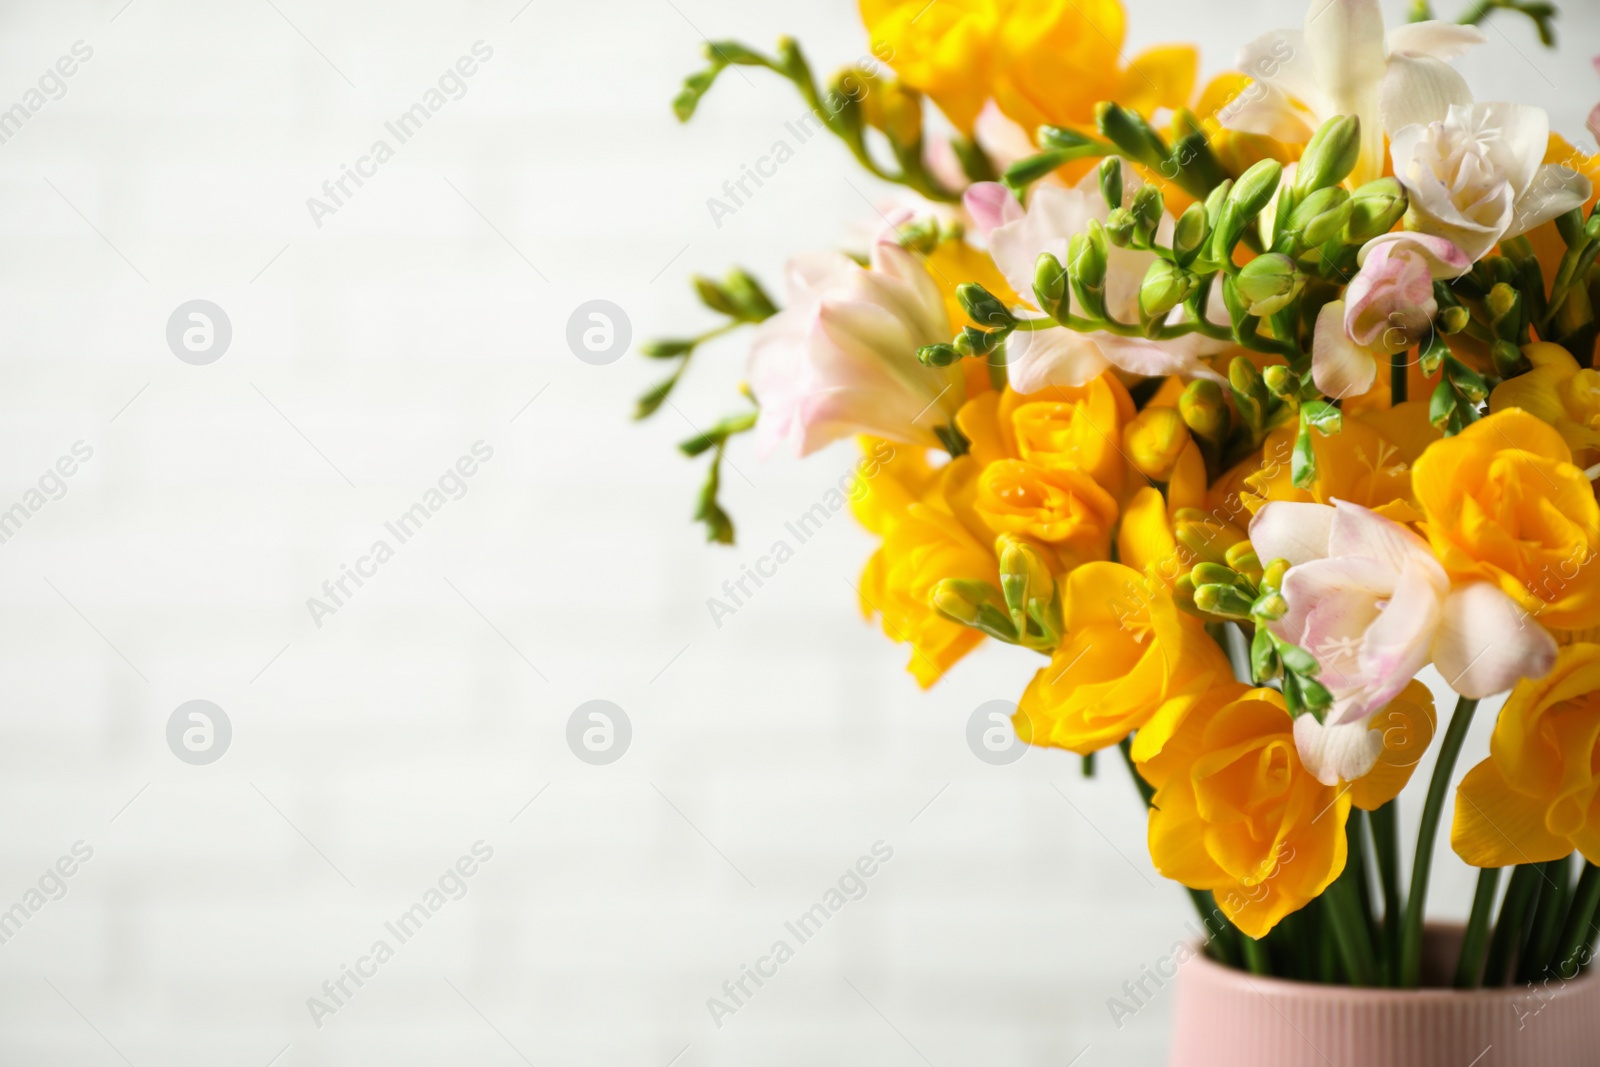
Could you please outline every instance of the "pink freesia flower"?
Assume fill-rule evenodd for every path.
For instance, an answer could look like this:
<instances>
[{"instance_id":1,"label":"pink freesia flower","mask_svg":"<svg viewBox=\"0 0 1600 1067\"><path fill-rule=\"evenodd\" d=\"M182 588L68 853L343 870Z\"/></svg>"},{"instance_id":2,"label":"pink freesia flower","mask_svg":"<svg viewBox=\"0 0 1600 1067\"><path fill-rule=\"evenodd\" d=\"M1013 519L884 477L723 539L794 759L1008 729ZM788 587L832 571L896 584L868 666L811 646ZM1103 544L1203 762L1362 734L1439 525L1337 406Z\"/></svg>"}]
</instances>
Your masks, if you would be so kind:
<instances>
[{"instance_id":1,"label":"pink freesia flower","mask_svg":"<svg viewBox=\"0 0 1600 1067\"><path fill-rule=\"evenodd\" d=\"M811 253L792 258L786 269L787 307L758 327L751 351L750 385L760 407L756 430L758 452L765 458L784 441L801 457L841 438L863 432L899 442L942 447L934 428L948 424L964 399L960 365L940 369L923 366L916 357L920 346L949 341L953 333L939 288L913 254L895 244L880 241L872 249L870 270L839 253Z\"/></svg>"},{"instance_id":2,"label":"pink freesia flower","mask_svg":"<svg viewBox=\"0 0 1600 1067\"><path fill-rule=\"evenodd\" d=\"M1222 379L1199 358L1228 346L1193 333L1167 342L1100 332L1081 333L1064 328L1016 332L1007 341L1008 372L1012 389L1026 395L1051 385L1080 386L1112 367L1141 376L1179 375ZM1075 188L1043 184L1034 187L1027 209L1022 208L1002 185L981 182L968 188L963 202L979 233L987 239L991 257L1011 288L1023 298L1035 318L1040 314L1031 299L1038 256L1049 251L1065 266L1069 240L1094 218L1104 223L1109 211L1093 173ZM1138 295L1145 273L1157 257L1153 252L1110 246L1105 291L1107 312L1119 322L1139 322ZM1159 241L1170 244L1173 221L1164 216L1156 235ZM1228 321L1219 299L1214 301L1211 318L1224 326ZM1131 177L1125 204L1139 186Z\"/></svg>"},{"instance_id":3,"label":"pink freesia flower","mask_svg":"<svg viewBox=\"0 0 1600 1067\"><path fill-rule=\"evenodd\" d=\"M1424 341L1437 309L1432 286L1435 279L1457 277L1472 265L1460 248L1445 238L1403 231L1380 235L1367 243L1359 253L1360 270L1348 286L1343 300L1329 302L1319 313L1313 341L1313 379L1318 388L1332 397L1358 396L1370 389L1376 376L1378 357L1405 351Z\"/></svg>"},{"instance_id":4,"label":"pink freesia flower","mask_svg":"<svg viewBox=\"0 0 1600 1067\"><path fill-rule=\"evenodd\" d=\"M1541 677L1556 659L1556 642L1499 587L1481 580L1454 586L1424 540L1409 529L1359 505L1337 500L1334 506L1280 501L1266 504L1251 521L1250 540L1262 561L1283 557L1291 562L1282 590L1289 612L1270 626L1273 633L1308 650L1322 666L1318 678L1335 698L1323 724L1306 715L1296 721L1297 746L1307 767L1325 784L1358 778L1371 770L1383 748L1381 735L1368 727L1369 719L1397 696L1420 670L1432 661L1450 686L1465 697L1482 698L1508 689L1522 677Z\"/></svg>"},{"instance_id":5,"label":"pink freesia flower","mask_svg":"<svg viewBox=\"0 0 1600 1067\"><path fill-rule=\"evenodd\" d=\"M1600 104L1597 104L1591 111L1586 121L1587 128L1595 140L1600 144ZM1593 60L1596 71L1600 74L1600 55Z\"/></svg>"}]
</instances>

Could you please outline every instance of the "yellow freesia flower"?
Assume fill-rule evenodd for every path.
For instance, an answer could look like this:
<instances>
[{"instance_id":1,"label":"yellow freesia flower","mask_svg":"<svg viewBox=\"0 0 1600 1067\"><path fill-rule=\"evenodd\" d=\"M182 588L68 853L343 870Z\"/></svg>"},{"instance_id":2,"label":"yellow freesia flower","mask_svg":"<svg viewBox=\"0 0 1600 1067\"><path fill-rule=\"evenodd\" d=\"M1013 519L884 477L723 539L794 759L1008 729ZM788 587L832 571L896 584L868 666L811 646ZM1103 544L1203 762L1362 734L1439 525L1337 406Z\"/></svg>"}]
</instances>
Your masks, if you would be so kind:
<instances>
[{"instance_id":1,"label":"yellow freesia flower","mask_svg":"<svg viewBox=\"0 0 1600 1067\"><path fill-rule=\"evenodd\" d=\"M1139 54L1126 68L1119 63L1126 28L1123 9L1117 0L938 0L861 0L860 9L875 50L905 83L927 94L956 126L969 135L983 103L993 98L1002 112L1030 133L1041 124L1067 125L1092 123L1094 104L1111 99L1147 114L1160 107L1182 107L1192 94L1198 63L1196 51L1189 46L1160 46Z\"/></svg>"},{"instance_id":2,"label":"yellow freesia flower","mask_svg":"<svg viewBox=\"0 0 1600 1067\"><path fill-rule=\"evenodd\" d=\"M1056 746L1085 755L1116 743L1144 724L1171 696L1203 689L1231 675L1231 665L1197 618L1180 613L1167 588L1124 564L1100 561L1083 564L1066 576L1063 589L1066 637L1048 665L1036 673L1025 692L1013 721L1018 737L1030 744Z\"/></svg>"},{"instance_id":3,"label":"yellow freesia flower","mask_svg":"<svg viewBox=\"0 0 1600 1067\"><path fill-rule=\"evenodd\" d=\"M1167 701L1135 738L1132 753L1142 775L1156 789L1149 818L1149 846L1154 864L1162 874L1192 888L1212 890L1223 913L1248 936L1260 939L1285 917L1321 894L1342 873L1347 857L1345 827L1352 802L1349 790L1323 785L1302 766L1282 693L1229 681Z\"/></svg>"},{"instance_id":4,"label":"yellow freesia flower","mask_svg":"<svg viewBox=\"0 0 1600 1067\"><path fill-rule=\"evenodd\" d=\"M1532 413L1555 427L1570 448L1577 466L1588 468L1600 460L1600 372L1580 366L1571 354L1559 345L1541 342L1524 346L1522 351L1533 366L1532 371L1504 381L1493 389L1489 399L1491 412L1516 407Z\"/></svg>"},{"instance_id":5,"label":"yellow freesia flower","mask_svg":"<svg viewBox=\"0 0 1600 1067\"><path fill-rule=\"evenodd\" d=\"M1570 449L1557 431L1541 419L1518 408L1507 408L1476 422L1456 436L1434 442L1413 465L1414 495L1425 516L1424 530L1435 553L1454 582L1483 579L1496 584L1547 627L1564 630L1590 627L1600 615L1600 507L1586 473L1572 464Z\"/></svg>"},{"instance_id":6,"label":"yellow freesia flower","mask_svg":"<svg viewBox=\"0 0 1600 1067\"><path fill-rule=\"evenodd\" d=\"M1414 522L1422 517L1413 497L1412 466L1428 445L1442 436L1429 422L1427 401L1411 401L1392 408L1344 415L1342 432L1325 436L1313 431L1311 438L1318 476L1307 490L1294 486L1291 460L1298 424L1292 423L1272 431L1265 440L1259 466L1243 478L1242 500L1253 513L1268 501L1291 501L1330 504L1336 499L1359 504L1400 523Z\"/></svg>"},{"instance_id":7,"label":"yellow freesia flower","mask_svg":"<svg viewBox=\"0 0 1600 1067\"><path fill-rule=\"evenodd\" d=\"M1062 572L1084 561L1106 558L1126 474L1126 462L1118 446L1123 424L1134 410L1125 388L1109 373L1076 388L1057 388L1025 397L1008 390L971 397L958 413L956 423L970 443L970 452L949 463L946 488L954 513L977 524L973 532L987 540L999 534L1021 534L1054 549Z\"/></svg>"},{"instance_id":8,"label":"yellow freesia flower","mask_svg":"<svg viewBox=\"0 0 1600 1067\"><path fill-rule=\"evenodd\" d=\"M942 472L931 469L921 451L903 446L894 449L890 460L880 462L872 474L862 469L863 492L852 502L854 512L865 527L884 538L865 566L858 588L861 609L866 617L880 616L884 633L896 641L910 643L913 649L908 669L925 689L982 640L982 633L941 617L929 604L933 586L945 578L970 579L998 583L998 568L992 550L953 516L941 495ZM864 441L872 455L880 455L888 443Z\"/></svg>"},{"instance_id":9,"label":"yellow freesia flower","mask_svg":"<svg viewBox=\"0 0 1600 1067\"><path fill-rule=\"evenodd\" d=\"M1578 850L1589 860L1600 864L1600 645L1584 643L1562 648L1552 671L1541 679L1525 679L1514 688L1497 721L1490 745L1491 756L1467 773L1458 790L1451 845L1466 863L1483 868L1556 860Z\"/></svg>"}]
</instances>

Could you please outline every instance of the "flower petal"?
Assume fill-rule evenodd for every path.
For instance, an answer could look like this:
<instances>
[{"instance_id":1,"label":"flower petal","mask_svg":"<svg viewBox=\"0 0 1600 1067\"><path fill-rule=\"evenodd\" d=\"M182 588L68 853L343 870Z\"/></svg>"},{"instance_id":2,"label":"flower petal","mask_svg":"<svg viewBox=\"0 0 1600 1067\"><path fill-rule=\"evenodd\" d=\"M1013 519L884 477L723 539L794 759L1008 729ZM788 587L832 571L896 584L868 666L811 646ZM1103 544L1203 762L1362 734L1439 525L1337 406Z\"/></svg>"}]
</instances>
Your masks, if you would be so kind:
<instances>
[{"instance_id":1,"label":"flower petal","mask_svg":"<svg viewBox=\"0 0 1600 1067\"><path fill-rule=\"evenodd\" d=\"M1496 867L1551 861L1571 854L1571 840L1551 834L1545 825L1546 807L1539 799L1519 793L1509 784L1493 759L1483 761L1467 773L1458 788L1451 837L1452 847L1466 863L1479 867Z\"/></svg>"},{"instance_id":2,"label":"flower petal","mask_svg":"<svg viewBox=\"0 0 1600 1067\"><path fill-rule=\"evenodd\" d=\"M1465 54L1474 46L1488 42L1487 35L1475 26L1465 26L1442 20L1426 20L1396 27L1387 32L1386 43L1392 58L1395 53L1428 56L1443 60L1453 59Z\"/></svg>"},{"instance_id":3,"label":"flower petal","mask_svg":"<svg viewBox=\"0 0 1600 1067\"><path fill-rule=\"evenodd\" d=\"M1262 564L1278 558L1287 559L1292 566L1327 557L1329 537L1335 513L1335 508L1322 504L1287 501L1270 501L1257 511L1249 526L1249 538Z\"/></svg>"},{"instance_id":4,"label":"flower petal","mask_svg":"<svg viewBox=\"0 0 1600 1067\"><path fill-rule=\"evenodd\" d=\"M1377 366L1372 353L1354 343L1346 334L1344 325L1345 301L1330 301L1319 312L1314 333L1312 366L1314 383L1325 394L1336 399L1365 394L1376 380Z\"/></svg>"},{"instance_id":5,"label":"flower petal","mask_svg":"<svg viewBox=\"0 0 1600 1067\"><path fill-rule=\"evenodd\" d=\"M1317 112L1323 109L1325 97L1317 82L1304 34L1298 30L1271 30L1240 48L1236 61L1238 68L1260 85L1269 89L1274 107L1287 110L1290 106L1285 94ZM1220 113L1223 123L1231 128L1241 128L1229 120L1240 110L1240 101L1260 97L1260 92L1246 91L1222 108Z\"/></svg>"},{"instance_id":6,"label":"flower petal","mask_svg":"<svg viewBox=\"0 0 1600 1067\"><path fill-rule=\"evenodd\" d=\"M1443 621L1434 641L1433 658L1440 673L1451 687L1467 698L1481 699L1509 689L1522 677L1539 678L1547 674L1555 663L1558 647L1549 633L1502 590L1488 582L1478 581L1454 588L1445 602Z\"/></svg>"},{"instance_id":7,"label":"flower petal","mask_svg":"<svg viewBox=\"0 0 1600 1067\"><path fill-rule=\"evenodd\" d=\"M1341 780L1352 781L1365 777L1376 766L1384 748L1382 732L1371 728L1367 717L1342 725L1325 725L1318 722L1313 715L1303 714L1293 724L1296 747L1302 763L1317 780L1326 786L1337 786Z\"/></svg>"},{"instance_id":8,"label":"flower petal","mask_svg":"<svg viewBox=\"0 0 1600 1067\"><path fill-rule=\"evenodd\" d=\"M1441 58L1397 54L1390 56L1386 72L1379 90L1378 115L1384 131L1392 133L1412 124L1426 124L1444 119L1451 105L1463 105L1472 103L1472 94L1463 76Z\"/></svg>"},{"instance_id":9,"label":"flower petal","mask_svg":"<svg viewBox=\"0 0 1600 1067\"><path fill-rule=\"evenodd\" d=\"M1593 185L1587 177L1561 164L1548 164L1540 167L1535 173L1531 184L1513 204L1513 221L1503 237L1514 237L1524 233L1542 223L1587 203Z\"/></svg>"},{"instance_id":10,"label":"flower petal","mask_svg":"<svg viewBox=\"0 0 1600 1067\"><path fill-rule=\"evenodd\" d=\"M1111 364L1092 337L1061 327L1035 331L1017 331L1010 336L1006 345L1008 374L1012 390L1021 396L1034 393L1052 385L1076 387L1084 385L1105 371Z\"/></svg>"},{"instance_id":11,"label":"flower petal","mask_svg":"<svg viewBox=\"0 0 1600 1067\"><path fill-rule=\"evenodd\" d=\"M1335 513L1329 529L1328 552L1330 556L1346 556L1370 558L1395 579L1411 566L1430 568L1429 575L1436 578L1439 595L1443 596L1446 588L1444 571L1434 559L1425 541L1406 527L1382 516L1367 508L1347 501L1336 500Z\"/></svg>"},{"instance_id":12,"label":"flower petal","mask_svg":"<svg viewBox=\"0 0 1600 1067\"><path fill-rule=\"evenodd\" d=\"M997 182L981 182L969 186L963 194L962 201L964 207L973 220L975 228L982 237L987 239L992 231L998 227L1015 222L1023 216L1023 209L1009 189Z\"/></svg>"},{"instance_id":13,"label":"flower petal","mask_svg":"<svg viewBox=\"0 0 1600 1067\"><path fill-rule=\"evenodd\" d=\"M1479 140L1492 162L1515 190L1526 190L1543 160L1549 142L1549 118L1544 109L1531 105L1503 102L1483 102L1464 108L1452 108L1451 125L1459 124Z\"/></svg>"},{"instance_id":14,"label":"flower petal","mask_svg":"<svg viewBox=\"0 0 1600 1067\"><path fill-rule=\"evenodd\" d=\"M1395 231L1372 239L1358 253L1358 265L1364 265L1368 257L1381 247L1391 246L1390 255L1403 250L1417 253L1427 262L1433 279L1439 280L1457 277L1471 268L1471 262L1460 248L1447 238L1413 231Z\"/></svg>"}]
</instances>

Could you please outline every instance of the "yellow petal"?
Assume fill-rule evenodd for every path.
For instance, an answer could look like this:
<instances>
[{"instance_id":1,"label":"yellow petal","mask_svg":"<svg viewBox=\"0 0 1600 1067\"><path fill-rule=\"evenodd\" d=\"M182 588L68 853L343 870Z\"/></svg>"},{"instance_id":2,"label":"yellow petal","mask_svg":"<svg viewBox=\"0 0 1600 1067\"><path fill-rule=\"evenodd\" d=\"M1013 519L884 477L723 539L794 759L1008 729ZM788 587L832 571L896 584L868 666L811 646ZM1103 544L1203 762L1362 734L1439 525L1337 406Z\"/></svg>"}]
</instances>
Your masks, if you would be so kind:
<instances>
[{"instance_id":1,"label":"yellow petal","mask_svg":"<svg viewBox=\"0 0 1600 1067\"><path fill-rule=\"evenodd\" d=\"M1545 805L1537 799L1518 792L1511 787L1493 760L1486 760L1469 771L1458 788L1451 838L1452 847L1465 862L1475 867L1498 867L1555 860L1571 853L1573 844L1567 839L1551 834L1545 827Z\"/></svg>"}]
</instances>

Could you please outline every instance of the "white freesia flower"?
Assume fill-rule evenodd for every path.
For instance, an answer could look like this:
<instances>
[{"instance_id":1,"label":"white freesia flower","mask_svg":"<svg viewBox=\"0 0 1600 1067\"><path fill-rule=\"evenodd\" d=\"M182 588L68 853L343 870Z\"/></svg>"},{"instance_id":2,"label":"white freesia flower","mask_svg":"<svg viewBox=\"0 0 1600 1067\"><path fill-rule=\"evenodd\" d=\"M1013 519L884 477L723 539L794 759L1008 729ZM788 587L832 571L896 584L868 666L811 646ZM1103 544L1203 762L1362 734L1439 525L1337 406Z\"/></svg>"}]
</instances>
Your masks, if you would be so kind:
<instances>
[{"instance_id":1,"label":"white freesia flower","mask_svg":"<svg viewBox=\"0 0 1600 1067\"><path fill-rule=\"evenodd\" d=\"M1517 236L1586 202L1591 188L1588 179L1565 166L1543 163L1549 137L1549 116L1539 107L1510 103L1451 103L1448 108L1390 134L1394 172L1410 196L1406 228L1449 239L1473 262L1483 257L1502 239Z\"/></svg>"},{"instance_id":2,"label":"white freesia flower","mask_svg":"<svg viewBox=\"0 0 1600 1067\"><path fill-rule=\"evenodd\" d=\"M895 244L880 241L872 250L870 270L839 253L812 253L791 258L786 271L788 307L759 326L752 347L749 384L760 406L756 429L758 449L764 457L785 441L802 456L850 434L867 433L895 441L941 447L934 428L948 425L964 399L960 364L942 369L923 366L916 357L920 346L949 341L953 333L939 287L913 254Z\"/></svg>"},{"instance_id":3,"label":"white freesia flower","mask_svg":"<svg viewBox=\"0 0 1600 1067\"><path fill-rule=\"evenodd\" d=\"M1195 333L1160 341L1099 331L1083 333L1058 326L1040 330L1014 332L1007 340L1008 380L1015 391L1026 395L1053 385L1079 387L1112 367L1140 376L1184 375L1222 379L1199 358L1228 346ZM1103 223L1110 213L1094 172L1073 188L1041 183L1034 187L1025 211L1002 185L982 182L969 188L963 200L978 232L986 238L992 259L1010 286L1033 308L1033 287L1038 256L1049 251L1065 266L1070 237L1086 231L1091 218ZM1109 245L1104 294L1107 314L1117 321L1130 324L1139 322L1139 293L1146 272L1158 257L1154 252ZM1216 288L1207 316L1219 326L1229 323ZM1165 213L1155 234L1159 243L1170 245L1174 221ZM1123 203L1129 203L1140 184L1128 175ZM1178 321L1182 309L1174 309L1172 321Z\"/></svg>"},{"instance_id":4,"label":"white freesia flower","mask_svg":"<svg viewBox=\"0 0 1600 1067\"><path fill-rule=\"evenodd\" d=\"M1417 22L1386 32L1378 0L1312 0L1302 31L1275 29L1242 48L1238 64L1265 92L1248 91L1222 112L1222 122L1231 128L1265 134L1285 142L1305 142L1324 121L1339 115L1355 115L1361 123L1361 156L1351 179L1358 185L1381 176L1383 167L1383 135L1431 119L1452 104L1472 101L1465 80L1446 63L1487 39L1478 28L1439 21Z\"/></svg>"}]
</instances>

